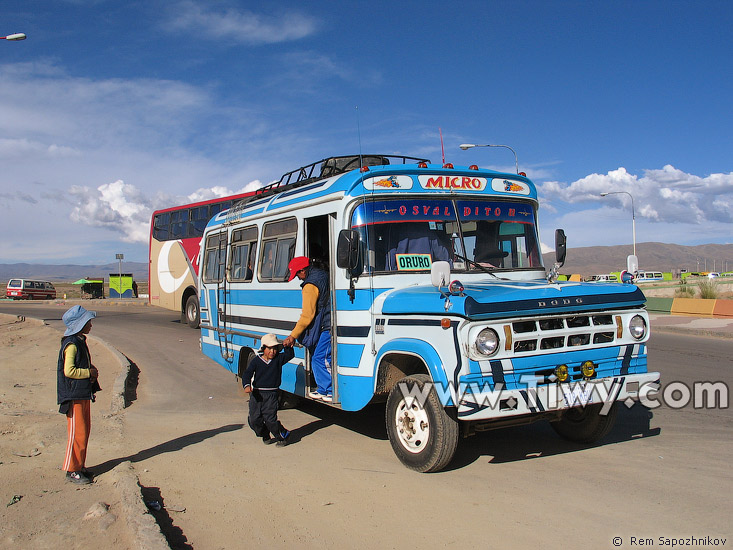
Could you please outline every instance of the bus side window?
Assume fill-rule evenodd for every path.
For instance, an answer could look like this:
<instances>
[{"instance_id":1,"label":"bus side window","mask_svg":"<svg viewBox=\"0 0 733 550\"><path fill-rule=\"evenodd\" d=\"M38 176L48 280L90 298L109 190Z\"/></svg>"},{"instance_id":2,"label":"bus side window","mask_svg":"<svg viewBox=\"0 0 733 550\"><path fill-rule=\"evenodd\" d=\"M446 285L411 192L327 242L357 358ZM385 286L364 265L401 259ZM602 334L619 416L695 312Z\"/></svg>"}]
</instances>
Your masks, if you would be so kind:
<instances>
[{"instance_id":1,"label":"bus side window","mask_svg":"<svg viewBox=\"0 0 733 550\"><path fill-rule=\"evenodd\" d=\"M204 253L204 269L203 278L204 282L221 282L223 277L226 252L226 233L220 233L207 236L206 245Z\"/></svg>"},{"instance_id":2,"label":"bus side window","mask_svg":"<svg viewBox=\"0 0 733 550\"><path fill-rule=\"evenodd\" d=\"M297 231L297 221L294 217L288 219L267 223L263 227L263 233L259 263L259 280L280 282L288 280L288 264L294 255Z\"/></svg>"},{"instance_id":3,"label":"bus side window","mask_svg":"<svg viewBox=\"0 0 733 550\"><path fill-rule=\"evenodd\" d=\"M255 226L232 232L232 249L230 271L230 276L232 281L243 281L247 282L252 280L253 272L254 249L256 248L257 234L257 228Z\"/></svg>"}]
</instances>

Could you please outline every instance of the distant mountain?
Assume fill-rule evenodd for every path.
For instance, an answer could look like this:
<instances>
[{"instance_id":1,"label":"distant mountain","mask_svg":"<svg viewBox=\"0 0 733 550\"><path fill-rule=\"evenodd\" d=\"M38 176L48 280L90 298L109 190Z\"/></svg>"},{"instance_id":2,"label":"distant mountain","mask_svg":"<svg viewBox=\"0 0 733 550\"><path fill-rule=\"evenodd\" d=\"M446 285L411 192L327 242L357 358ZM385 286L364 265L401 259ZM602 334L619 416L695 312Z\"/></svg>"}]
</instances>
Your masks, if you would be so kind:
<instances>
[{"instance_id":1,"label":"distant mountain","mask_svg":"<svg viewBox=\"0 0 733 550\"><path fill-rule=\"evenodd\" d=\"M74 265L70 264L60 265L30 264L26 263L8 264L0 264L0 281L4 282L12 278L23 278L65 282L72 282L81 278L109 278L109 273L118 273L120 265L116 262L103 265ZM122 273L132 273L134 279L141 281L148 281L148 264L140 262L122 262Z\"/></svg>"},{"instance_id":2,"label":"distant mountain","mask_svg":"<svg viewBox=\"0 0 733 550\"><path fill-rule=\"evenodd\" d=\"M691 271L733 271L733 244L710 244L693 246L648 242L637 244L637 253L640 269L652 271L673 271L684 269ZM105 265L47 265L22 263L14 264L0 264L0 282L4 282L11 278L33 278L52 281L65 281L72 282L83 277L103 277L108 278L110 273L118 273L118 264L113 262ZM565 265L560 273L578 273L584 276L623 270L626 266L626 257L632 253L632 245L569 248ZM132 273L137 281L148 281L148 264L141 262L122 262L122 273ZM545 266L549 268L554 264L555 256L553 252L544 255Z\"/></svg>"},{"instance_id":3,"label":"distant mountain","mask_svg":"<svg viewBox=\"0 0 733 550\"><path fill-rule=\"evenodd\" d=\"M636 252L639 262L639 269L649 271L662 271L671 272L686 269L690 271L719 271L733 270L733 244L710 244L690 246L652 242L637 243ZM602 274L626 269L626 257L634 252L631 244L621 246L604 246L573 248L568 248L565 266L561 269L561 273L578 273L584 275ZM548 268L553 265L555 258L554 252L542 256Z\"/></svg>"}]
</instances>

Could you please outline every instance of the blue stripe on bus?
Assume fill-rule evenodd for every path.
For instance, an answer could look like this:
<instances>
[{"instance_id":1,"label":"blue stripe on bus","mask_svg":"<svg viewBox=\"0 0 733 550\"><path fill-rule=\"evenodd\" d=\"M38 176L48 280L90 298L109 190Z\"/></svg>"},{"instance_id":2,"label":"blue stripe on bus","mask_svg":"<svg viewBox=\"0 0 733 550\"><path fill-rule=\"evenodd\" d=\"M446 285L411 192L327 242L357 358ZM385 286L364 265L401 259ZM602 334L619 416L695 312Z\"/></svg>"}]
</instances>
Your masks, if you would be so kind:
<instances>
[{"instance_id":1,"label":"blue stripe on bus","mask_svg":"<svg viewBox=\"0 0 733 550\"><path fill-rule=\"evenodd\" d=\"M347 344L339 343L337 347L338 366L348 368L358 368L365 346L360 344Z\"/></svg>"},{"instance_id":2,"label":"blue stripe on bus","mask_svg":"<svg viewBox=\"0 0 733 550\"><path fill-rule=\"evenodd\" d=\"M374 389L375 385L373 376L362 377L339 374L338 379L339 396L343 410L352 411L360 410L369 403L374 394Z\"/></svg>"}]
</instances>

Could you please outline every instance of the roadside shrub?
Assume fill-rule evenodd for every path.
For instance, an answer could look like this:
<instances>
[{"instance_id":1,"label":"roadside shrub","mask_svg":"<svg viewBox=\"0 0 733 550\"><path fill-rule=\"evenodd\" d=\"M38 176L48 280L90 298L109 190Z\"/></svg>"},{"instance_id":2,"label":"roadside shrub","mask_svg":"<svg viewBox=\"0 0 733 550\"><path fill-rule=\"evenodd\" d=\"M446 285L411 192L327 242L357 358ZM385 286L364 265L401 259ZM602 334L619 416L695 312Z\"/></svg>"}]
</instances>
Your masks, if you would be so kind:
<instances>
[{"instance_id":1,"label":"roadside shrub","mask_svg":"<svg viewBox=\"0 0 733 550\"><path fill-rule=\"evenodd\" d=\"M719 291L717 282L711 279L706 280L701 280L698 285L700 290L700 298L707 299L715 299L718 297Z\"/></svg>"},{"instance_id":2,"label":"roadside shrub","mask_svg":"<svg viewBox=\"0 0 733 550\"><path fill-rule=\"evenodd\" d=\"M695 294L694 288L688 285L684 284L678 287L675 291L675 297L684 298L693 298Z\"/></svg>"}]
</instances>

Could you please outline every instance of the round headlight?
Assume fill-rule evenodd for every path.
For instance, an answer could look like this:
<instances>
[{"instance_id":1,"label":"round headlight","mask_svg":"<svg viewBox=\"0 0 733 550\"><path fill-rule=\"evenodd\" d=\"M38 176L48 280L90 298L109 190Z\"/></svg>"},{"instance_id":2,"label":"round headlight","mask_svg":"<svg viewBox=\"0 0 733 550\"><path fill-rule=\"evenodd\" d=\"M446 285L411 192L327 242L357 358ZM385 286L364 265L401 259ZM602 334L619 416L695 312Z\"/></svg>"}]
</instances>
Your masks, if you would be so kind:
<instances>
[{"instance_id":1,"label":"round headlight","mask_svg":"<svg viewBox=\"0 0 733 550\"><path fill-rule=\"evenodd\" d=\"M476 348L479 353L487 356L491 356L497 352L499 345L499 338L497 334L493 329L485 328L478 335L476 339Z\"/></svg>"},{"instance_id":2,"label":"round headlight","mask_svg":"<svg viewBox=\"0 0 733 550\"><path fill-rule=\"evenodd\" d=\"M629 322L629 330L633 338L639 340L646 336L647 329L647 325L645 319L639 315L634 315Z\"/></svg>"}]
</instances>

